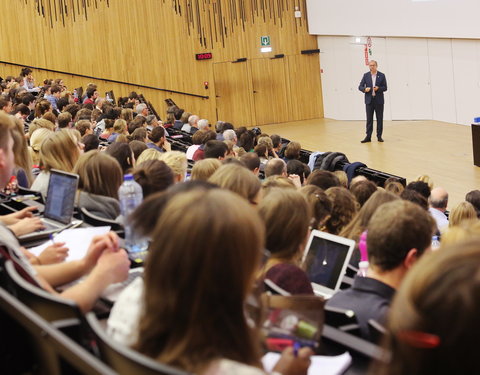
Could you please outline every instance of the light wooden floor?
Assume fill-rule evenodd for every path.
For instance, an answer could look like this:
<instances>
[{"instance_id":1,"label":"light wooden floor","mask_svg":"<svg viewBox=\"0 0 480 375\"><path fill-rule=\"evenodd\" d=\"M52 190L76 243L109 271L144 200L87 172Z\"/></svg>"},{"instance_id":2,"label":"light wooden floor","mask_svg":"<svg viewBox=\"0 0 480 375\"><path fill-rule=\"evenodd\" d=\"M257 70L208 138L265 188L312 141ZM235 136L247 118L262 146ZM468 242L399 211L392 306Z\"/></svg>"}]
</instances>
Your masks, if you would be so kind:
<instances>
[{"instance_id":1,"label":"light wooden floor","mask_svg":"<svg viewBox=\"0 0 480 375\"><path fill-rule=\"evenodd\" d=\"M316 119L303 121L261 126L262 131L268 134L278 134L285 138L298 141L304 149L315 151L338 151L346 154L350 162L361 161L371 168L407 178L407 183L424 173L433 179L435 186L443 186L449 193L449 205L450 209L463 200L467 192L474 189L480 189L480 168L473 165L473 156L470 126L459 125L435 121L384 121L384 143L378 143L374 134L372 138L372 143L363 144L359 141L365 137L365 123L361 121L340 121L328 119Z\"/></svg>"}]
</instances>

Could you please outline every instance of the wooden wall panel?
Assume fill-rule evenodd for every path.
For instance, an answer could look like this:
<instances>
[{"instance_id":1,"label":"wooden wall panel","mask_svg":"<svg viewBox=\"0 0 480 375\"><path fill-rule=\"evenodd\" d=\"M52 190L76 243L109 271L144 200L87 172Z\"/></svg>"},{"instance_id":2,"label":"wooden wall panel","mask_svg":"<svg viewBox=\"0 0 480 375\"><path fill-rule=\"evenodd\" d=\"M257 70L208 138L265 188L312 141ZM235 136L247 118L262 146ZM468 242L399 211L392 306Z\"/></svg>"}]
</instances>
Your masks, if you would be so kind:
<instances>
[{"instance_id":1,"label":"wooden wall panel","mask_svg":"<svg viewBox=\"0 0 480 375\"><path fill-rule=\"evenodd\" d=\"M298 55L302 49L317 49L316 37L308 35L305 0L81 0L10 0L0 2L0 13L3 17L0 39L0 60L63 71L208 96L208 100L143 89L139 90L148 96L157 107L164 109L162 99L171 97L181 106L212 121L216 120L216 106L213 64L243 58L251 59L270 58L275 54ZM273 52L265 54L260 53L260 39L262 35L270 35ZM195 53L213 52L213 60L195 61ZM313 67L308 65L309 74L319 76L319 66ZM73 80L65 79L69 87L77 86L75 82L84 80L77 77ZM133 90L131 85L119 89L121 94ZM303 13L299 19L294 17L295 6ZM204 88L204 81L210 82L209 89ZM238 103L246 108L247 103Z\"/></svg>"}]
</instances>

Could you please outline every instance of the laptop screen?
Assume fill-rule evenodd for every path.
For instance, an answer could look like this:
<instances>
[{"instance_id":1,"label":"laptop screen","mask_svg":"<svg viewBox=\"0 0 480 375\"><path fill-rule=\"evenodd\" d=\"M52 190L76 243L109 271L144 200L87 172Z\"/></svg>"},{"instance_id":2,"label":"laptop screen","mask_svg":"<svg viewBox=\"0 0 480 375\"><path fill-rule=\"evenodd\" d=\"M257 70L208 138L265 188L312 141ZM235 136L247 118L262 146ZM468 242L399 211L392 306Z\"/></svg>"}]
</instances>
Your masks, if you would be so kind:
<instances>
[{"instance_id":1,"label":"laptop screen","mask_svg":"<svg viewBox=\"0 0 480 375\"><path fill-rule=\"evenodd\" d=\"M44 217L50 219L66 224L70 223L73 215L74 205L78 182L78 175L56 170L51 170L44 214Z\"/></svg>"},{"instance_id":2,"label":"laptop screen","mask_svg":"<svg viewBox=\"0 0 480 375\"><path fill-rule=\"evenodd\" d=\"M308 276L314 287L326 292L331 291L332 294L339 289L344 275L355 245L355 241L316 230L313 230L303 256L303 266Z\"/></svg>"}]
</instances>

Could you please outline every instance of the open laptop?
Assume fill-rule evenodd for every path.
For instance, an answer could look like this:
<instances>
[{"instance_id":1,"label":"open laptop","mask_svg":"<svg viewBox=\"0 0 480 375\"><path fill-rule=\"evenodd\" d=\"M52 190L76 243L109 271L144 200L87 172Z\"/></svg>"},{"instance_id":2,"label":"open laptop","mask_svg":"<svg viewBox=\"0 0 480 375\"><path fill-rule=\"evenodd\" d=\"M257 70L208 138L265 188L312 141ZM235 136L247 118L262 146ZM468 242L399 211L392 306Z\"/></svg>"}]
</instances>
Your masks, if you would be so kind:
<instances>
[{"instance_id":1,"label":"open laptop","mask_svg":"<svg viewBox=\"0 0 480 375\"><path fill-rule=\"evenodd\" d=\"M313 230L311 234L302 259L302 264L311 282L315 294L328 299L339 290L342 280L344 276L355 246L355 241L345 238L316 230Z\"/></svg>"},{"instance_id":2,"label":"open laptop","mask_svg":"<svg viewBox=\"0 0 480 375\"><path fill-rule=\"evenodd\" d=\"M78 183L78 175L58 170L52 169L50 172L49 186L47 192L47 196L42 219L42 222L45 228L19 237L20 242L26 242L49 237L52 234L71 227L80 225L83 221L72 221L73 214Z\"/></svg>"}]
</instances>

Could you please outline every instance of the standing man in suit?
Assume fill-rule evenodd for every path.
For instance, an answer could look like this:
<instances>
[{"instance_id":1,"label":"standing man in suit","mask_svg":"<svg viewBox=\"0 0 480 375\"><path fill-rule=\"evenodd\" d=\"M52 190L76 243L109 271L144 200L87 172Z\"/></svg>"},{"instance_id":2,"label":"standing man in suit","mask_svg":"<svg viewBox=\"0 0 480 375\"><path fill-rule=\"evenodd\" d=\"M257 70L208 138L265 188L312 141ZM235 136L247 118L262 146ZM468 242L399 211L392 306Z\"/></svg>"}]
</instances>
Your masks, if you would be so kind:
<instances>
[{"instance_id":1,"label":"standing man in suit","mask_svg":"<svg viewBox=\"0 0 480 375\"><path fill-rule=\"evenodd\" d=\"M359 86L359 90L365 93L366 114L367 118L366 127L366 137L360 142L363 143L371 142L371 137L373 130L373 119L374 111L377 121L377 138L379 142L384 142L382 137L383 127L384 95L384 91L387 91L387 83L385 75L377 70L377 62L374 60L370 60L369 67L370 71L364 74Z\"/></svg>"}]
</instances>

